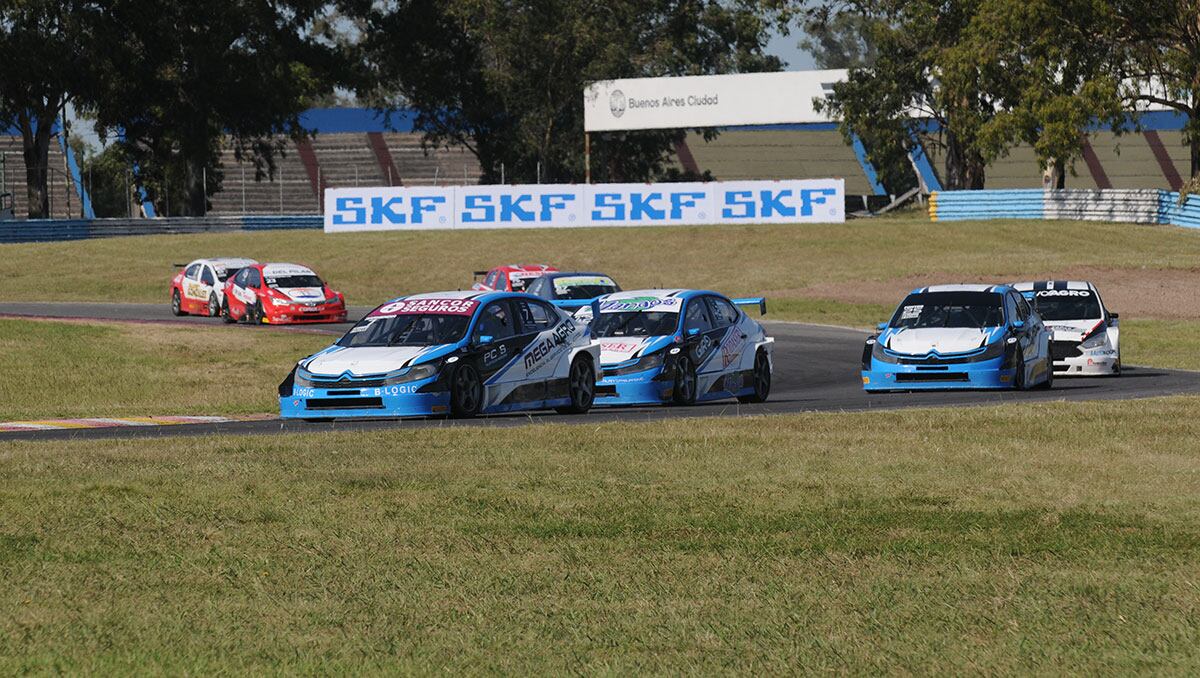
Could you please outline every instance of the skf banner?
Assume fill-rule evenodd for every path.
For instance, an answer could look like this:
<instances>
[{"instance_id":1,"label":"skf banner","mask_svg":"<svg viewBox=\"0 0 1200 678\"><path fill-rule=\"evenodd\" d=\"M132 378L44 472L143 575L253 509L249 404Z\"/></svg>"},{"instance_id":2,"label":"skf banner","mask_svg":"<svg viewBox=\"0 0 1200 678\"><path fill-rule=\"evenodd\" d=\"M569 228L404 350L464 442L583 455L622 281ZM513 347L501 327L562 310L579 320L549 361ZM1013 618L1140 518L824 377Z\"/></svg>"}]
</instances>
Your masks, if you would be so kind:
<instances>
[{"instance_id":1,"label":"skf banner","mask_svg":"<svg viewBox=\"0 0 1200 678\"><path fill-rule=\"evenodd\" d=\"M528 185L436 187L386 187L326 189L324 230L331 233L382 230L466 229L781 223L825 223L845 221L843 179L817 180L757 181L652 184Z\"/></svg>"}]
</instances>

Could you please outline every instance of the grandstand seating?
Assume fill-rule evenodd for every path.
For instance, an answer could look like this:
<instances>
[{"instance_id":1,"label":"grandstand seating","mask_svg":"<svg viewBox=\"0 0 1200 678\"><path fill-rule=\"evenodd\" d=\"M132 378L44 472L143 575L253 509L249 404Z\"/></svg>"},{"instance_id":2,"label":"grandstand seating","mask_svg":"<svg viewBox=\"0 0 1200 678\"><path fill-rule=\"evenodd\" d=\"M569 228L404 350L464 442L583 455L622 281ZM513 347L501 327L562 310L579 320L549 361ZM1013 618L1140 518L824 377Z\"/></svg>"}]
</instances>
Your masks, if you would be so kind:
<instances>
[{"instance_id":1,"label":"grandstand seating","mask_svg":"<svg viewBox=\"0 0 1200 678\"><path fill-rule=\"evenodd\" d=\"M839 177L845 179L847 194L871 194L872 190L852 148L846 144L837 130L788 129L782 126L778 129L745 130L725 129L712 142L706 142L699 133L691 133L686 142L699 172L710 171L716 180L793 179Z\"/></svg>"},{"instance_id":2,"label":"grandstand seating","mask_svg":"<svg viewBox=\"0 0 1200 678\"><path fill-rule=\"evenodd\" d=\"M28 198L22 140L19 136L0 135L0 162L3 166L3 188L0 193L7 192L11 193L13 198L13 212L16 218L24 218L28 213ZM50 206L52 216L59 218L80 218L80 201L73 182L70 178L65 156L56 142L51 145L49 152L49 162Z\"/></svg>"},{"instance_id":3,"label":"grandstand seating","mask_svg":"<svg viewBox=\"0 0 1200 678\"><path fill-rule=\"evenodd\" d=\"M322 210L317 200L319 176L320 187L329 188L361 186L477 184L481 175L481 169L474 155L461 148L423 149L419 133L336 132L316 134L311 141L300 146L288 140L284 153L276 159L277 171L275 178L266 176L257 181L252 162L238 163L231 148L221 154L225 177L221 191L212 197L210 214L316 214ZM391 172L383 159L389 157L391 161ZM311 155L302 146L308 143Z\"/></svg>"}]
</instances>

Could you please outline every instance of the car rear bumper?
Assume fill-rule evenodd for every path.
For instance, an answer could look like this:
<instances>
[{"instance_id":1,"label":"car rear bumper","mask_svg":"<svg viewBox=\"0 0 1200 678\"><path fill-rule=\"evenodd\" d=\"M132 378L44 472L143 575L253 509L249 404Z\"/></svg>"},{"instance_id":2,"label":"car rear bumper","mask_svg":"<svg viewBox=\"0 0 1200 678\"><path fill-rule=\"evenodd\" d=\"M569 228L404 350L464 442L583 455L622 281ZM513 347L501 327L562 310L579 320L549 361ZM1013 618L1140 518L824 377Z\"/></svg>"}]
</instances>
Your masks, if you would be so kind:
<instances>
[{"instance_id":1,"label":"car rear bumper","mask_svg":"<svg viewBox=\"0 0 1200 678\"><path fill-rule=\"evenodd\" d=\"M1115 374L1118 370L1120 362L1118 354L1114 351L1110 353L1102 351L1087 351L1087 355L1060 360L1053 363L1053 368L1055 376L1103 376Z\"/></svg>"}]
</instances>

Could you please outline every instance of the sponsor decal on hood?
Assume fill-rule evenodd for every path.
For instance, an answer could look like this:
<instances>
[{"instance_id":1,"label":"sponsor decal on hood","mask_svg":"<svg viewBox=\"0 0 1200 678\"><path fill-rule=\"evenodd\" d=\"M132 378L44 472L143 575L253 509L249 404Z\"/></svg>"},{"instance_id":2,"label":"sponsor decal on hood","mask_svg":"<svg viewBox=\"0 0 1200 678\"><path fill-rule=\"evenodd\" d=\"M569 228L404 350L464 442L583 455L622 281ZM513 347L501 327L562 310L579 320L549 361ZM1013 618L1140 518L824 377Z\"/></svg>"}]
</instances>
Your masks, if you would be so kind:
<instances>
[{"instance_id":1,"label":"sponsor decal on hood","mask_svg":"<svg viewBox=\"0 0 1200 678\"><path fill-rule=\"evenodd\" d=\"M308 287L310 288L274 288L294 301L303 302L307 302L323 300L325 296L323 288Z\"/></svg>"}]
</instances>

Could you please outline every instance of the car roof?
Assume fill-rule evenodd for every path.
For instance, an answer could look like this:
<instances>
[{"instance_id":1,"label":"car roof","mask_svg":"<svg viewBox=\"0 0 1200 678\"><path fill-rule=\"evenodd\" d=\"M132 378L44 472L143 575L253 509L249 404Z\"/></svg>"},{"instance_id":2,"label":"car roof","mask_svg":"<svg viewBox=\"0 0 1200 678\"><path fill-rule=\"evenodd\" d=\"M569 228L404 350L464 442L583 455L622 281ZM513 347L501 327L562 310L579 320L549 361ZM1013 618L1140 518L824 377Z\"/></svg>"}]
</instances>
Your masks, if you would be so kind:
<instances>
[{"instance_id":1,"label":"car roof","mask_svg":"<svg viewBox=\"0 0 1200 678\"><path fill-rule=\"evenodd\" d=\"M642 297L657 297L662 298L675 297L683 299L688 299L702 295L712 295L724 297L722 294L708 290L686 289L652 288L653 289L627 290L604 295L604 300L618 300Z\"/></svg>"},{"instance_id":2,"label":"car roof","mask_svg":"<svg viewBox=\"0 0 1200 678\"><path fill-rule=\"evenodd\" d=\"M212 257L194 260L189 266L196 263L212 265L214 267L219 267L229 269L234 269L259 264L256 260L247 258L231 257Z\"/></svg>"},{"instance_id":3,"label":"car roof","mask_svg":"<svg viewBox=\"0 0 1200 678\"><path fill-rule=\"evenodd\" d=\"M1095 291L1095 287L1091 282L1083 281L1068 280L1066 281L1060 280L1058 281L1032 281L1012 283L1011 286L1018 291L1022 292L1031 291L1056 290L1088 290Z\"/></svg>"},{"instance_id":4,"label":"car roof","mask_svg":"<svg viewBox=\"0 0 1200 678\"><path fill-rule=\"evenodd\" d=\"M497 266L492 270L501 270L507 272L538 272L557 271L557 268L548 264L507 264L505 265Z\"/></svg>"},{"instance_id":5,"label":"car roof","mask_svg":"<svg viewBox=\"0 0 1200 678\"><path fill-rule=\"evenodd\" d=\"M551 280L562 277L585 276L605 277L611 279L612 277L604 273L581 271L554 271L542 276Z\"/></svg>"},{"instance_id":6,"label":"car roof","mask_svg":"<svg viewBox=\"0 0 1200 678\"><path fill-rule=\"evenodd\" d=\"M909 294L918 294L934 292L988 292L1000 294L1012 290L1012 288L1006 285L972 284L943 284L913 289Z\"/></svg>"},{"instance_id":7,"label":"car roof","mask_svg":"<svg viewBox=\"0 0 1200 678\"><path fill-rule=\"evenodd\" d=\"M456 290L452 291L432 292L401 296L391 299L387 303L401 300L426 299L468 299L484 303L506 298L520 298L537 300L545 303L544 299L522 292L466 290Z\"/></svg>"},{"instance_id":8,"label":"car roof","mask_svg":"<svg viewBox=\"0 0 1200 678\"><path fill-rule=\"evenodd\" d=\"M260 265L264 275L271 276L302 275L317 275L312 269L301 265L283 262L271 262Z\"/></svg>"}]
</instances>

